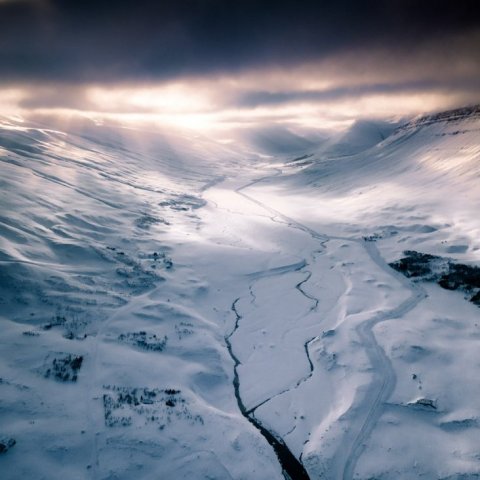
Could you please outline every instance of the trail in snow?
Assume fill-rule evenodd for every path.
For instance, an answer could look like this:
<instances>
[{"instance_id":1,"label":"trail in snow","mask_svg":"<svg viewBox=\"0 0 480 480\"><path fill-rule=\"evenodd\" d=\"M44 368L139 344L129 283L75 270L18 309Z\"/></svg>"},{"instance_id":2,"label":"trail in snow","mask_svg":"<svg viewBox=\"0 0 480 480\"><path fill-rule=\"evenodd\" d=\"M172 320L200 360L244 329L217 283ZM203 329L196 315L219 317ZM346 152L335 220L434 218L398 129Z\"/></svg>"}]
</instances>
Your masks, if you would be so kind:
<instances>
[{"instance_id":1,"label":"trail in snow","mask_svg":"<svg viewBox=\"0 0 480 480\"><path fill-rule=\"evenodd\" d=\"M284 221L287 225L305 232L309 234L314 238L320 240L323 247L323 242L330 240L332 237L317 232L309 227L298 222L290 217L285 215L279 211L248 195L242 191L264 180L276 177L282 174L282 170L277 168L276 175L266 176L254 180L236 189L235 192L250 201L264 209L272 213L275 216L269 218L275 222L274 218L278 217Z\"/></svg>"},{"instance_id":2,"label":"trail in snow","mask_svg":"<svg viewBox=\"0 0 480 480\"><path fill-rule=\"evenodd\" d=\"M391 269L379 253L374 243L357 238L337 236L331 236L320 233L286 215L245 193L244 190L267 179L280 175L282 171L279 168L274 176L265 176L252 181L236 189L235 192L258 206L272 213L271 220L277 222L279 218L289 227L303 231L319 241L323 248L328 240L340 240L357 243L363 247L370 258L374 263L410 291L410 297L398 306L385 312L380 312L375 316L363 322L356 327L356 331L365 349L373 370L374 377L366 393L357 405L352 406L350 411L358 412L358 419L353 428L349 428L341 448L334 462L334 478L345 480L353 479L355 468L358 460L364 449L366 442L383 412L385 404L393 392L396 382L396 377L390 360L376 340L373 329L378 323L391 319L399 318L411 311L426 295L423 289ZM304 347L311 371L307 376L300 380L294 388L310 378L313 373L314 367L309 354L309 344L319 337L314 337L305 343ZM301 287L311 277L307 277L295 287L308 298L316 302L314 309L318 304L318 300L305 293ZM273 398L271 397L244 414L250 414ZM288 389L279 393L275 397L282 394L292 389ZM362 411L367 412L360 417Z\"/></svg>"},{"instance_id":3,"label":"trail in snow","mask_svg":"<svg viewBox=\"0 0 480 480\"><path fill-rule=\"evenodd\" d=\"M399 276L385 261L379 254L374 242L364 242L365 249L374 263L384 270L410 290L410 296L398 306L386 312L380 312L372 318L358 325L356 330L361 341L365 348L374 373L374 378L361 404L354 407L360 411L365 408L368 412L357 434L350 429L351 433L343 443L349 446L348 451L345 447L341 450L348 452L343 464L342 480L351 480L354 474L355 466L365 447L365 444L379 419L384 412L385 404L393 392L396 382L396 376L391 361L376 340L373 329L380 322L401 317L417 306L419 302L425 298L426 294L422 287L410 282L404 277Z\"/></svg>"}]
</instances>

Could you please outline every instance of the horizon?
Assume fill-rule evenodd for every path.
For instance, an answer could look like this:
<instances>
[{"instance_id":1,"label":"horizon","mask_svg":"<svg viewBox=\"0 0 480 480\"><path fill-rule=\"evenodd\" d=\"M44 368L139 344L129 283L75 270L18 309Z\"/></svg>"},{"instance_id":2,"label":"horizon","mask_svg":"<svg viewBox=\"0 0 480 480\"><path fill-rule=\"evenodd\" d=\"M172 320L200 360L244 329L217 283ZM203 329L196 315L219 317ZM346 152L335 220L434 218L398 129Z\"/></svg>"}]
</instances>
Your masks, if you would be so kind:
<instances>
[{"instance_id":1,"label":"horizon","mask_svg":"<svg viewBox=\"0 0 480 480\"><path fill-rule=\"evenodd\" d=\"M449 2L423 2L421 6L409 1L370 1L360 5L352 1L338 3L305 1L300 4L293 2L249 1L227 5L223 1L141 2L121 1L114 4L49 0L2 0L0 4L0 97L4 114L26 119L49 118L64 119L86 117L97 122L112 122L128 125L169 125L191 129L221 137L233 131L276 125L291 129L342 130L361 118L393 121L480 103L480 20L473 1Z\"/></svg>"},{"instance_id":2,"label":"horizon","mask_svg":"<svg viewBox=\"0 0 480 480\"><path fill-rule=\"evenodd\" d=\"M474 0L338 0L334 2L307 0L137 0L0 0L0 325L0 479L99 480L322 480L480 480L480 379L475 373L480 366L480 13Z\"/></svg>"}]
</instances>

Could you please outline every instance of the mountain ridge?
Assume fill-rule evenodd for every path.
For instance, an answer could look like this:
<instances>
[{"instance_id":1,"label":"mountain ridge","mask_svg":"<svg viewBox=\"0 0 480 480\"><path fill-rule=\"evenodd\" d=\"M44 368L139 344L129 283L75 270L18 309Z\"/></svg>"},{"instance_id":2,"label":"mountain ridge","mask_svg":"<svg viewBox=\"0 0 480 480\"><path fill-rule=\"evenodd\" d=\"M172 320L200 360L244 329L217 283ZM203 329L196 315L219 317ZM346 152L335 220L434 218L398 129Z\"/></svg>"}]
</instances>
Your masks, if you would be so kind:
<instances>
[{"instance_id":1,"label":"mountain ridge","mask_svg":"<svg viewBox=\"0 0 480 480\"><path fill-rule=\"evenodd\" d=\"M425 115L421 115L409 121L396 130L403 130L416 127L428 125L444 121L452 122L471 117L475 118L480 116L480 104L475 104L442 111L435 113Z\"/></svg>"}]
</instances>

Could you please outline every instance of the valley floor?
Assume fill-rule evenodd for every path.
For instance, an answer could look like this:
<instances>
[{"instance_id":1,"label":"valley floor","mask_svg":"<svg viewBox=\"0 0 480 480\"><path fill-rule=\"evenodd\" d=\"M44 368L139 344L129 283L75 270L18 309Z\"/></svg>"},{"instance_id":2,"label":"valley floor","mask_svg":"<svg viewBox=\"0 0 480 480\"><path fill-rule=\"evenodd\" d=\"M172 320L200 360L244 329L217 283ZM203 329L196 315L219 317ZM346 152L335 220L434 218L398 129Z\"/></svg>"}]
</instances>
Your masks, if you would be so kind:
<instances>
[{"instance_id":1,"label":"valley floor","mask_svg":"<svg viewBox=\"0 0 480 480\"><path fill-rule=\"evenodd\" d=\"M433 244L460 254L459 260L472 262L477 254L473 226L426 208L391 202L370 221L348 218L353 196L330 198L288 183L304 168L287 162L268 163L231 157L223 168L210 159L210 151L201 157L202 169L178 160L197 153L165 150L165 164L157 165L150 154L134 160L152 169L143 177L127 162L118 169L116 152L87 138L70 141L67 152L60 134L48 131L40 152L38 132L20 131L31 143L29 151L14 149L17 131L2 143L3 178L1 236L0 442L1 478L90 479L169 478L208 479L474 479L480 476L480 383L478 379L480 327L479 309L458 291L445 291L435 284L408 278L389 266L405 249ZM167 181L157 176L171 168Z\"/></svg>"}]
</instances>

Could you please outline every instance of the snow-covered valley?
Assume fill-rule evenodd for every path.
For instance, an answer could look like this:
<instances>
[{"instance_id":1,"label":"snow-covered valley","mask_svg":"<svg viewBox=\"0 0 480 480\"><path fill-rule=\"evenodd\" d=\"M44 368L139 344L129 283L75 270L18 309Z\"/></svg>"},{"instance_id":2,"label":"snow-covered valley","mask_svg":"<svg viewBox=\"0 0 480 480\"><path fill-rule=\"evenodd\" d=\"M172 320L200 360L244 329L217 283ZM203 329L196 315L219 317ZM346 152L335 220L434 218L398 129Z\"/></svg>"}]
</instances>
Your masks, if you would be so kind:
<instances>
[{"instance_id":1,"label":"snow-covered valley","mask_svg":"<svg viewBox=\"0 0 480 480\"><path fill-rule=\"evenodd\" d=\"M251 145L228 146L190 134L151 132L92 126L82 131L61 131L4 120L0 129L1 190L0 241L0 441L1 478L90 479L283 479L480 479L480 382L476 373L480 365L480 310L473 300L479 291L480 239L480 116L478 107L410 122L389 132L362 128L315 146L295 146L296 154L253 155ZM441 262L471 267L470 284L443 288L426 275L407 275L389 265L405 256L404 250L434 255L433 272Z\"/></svg>"}]
</instances>

